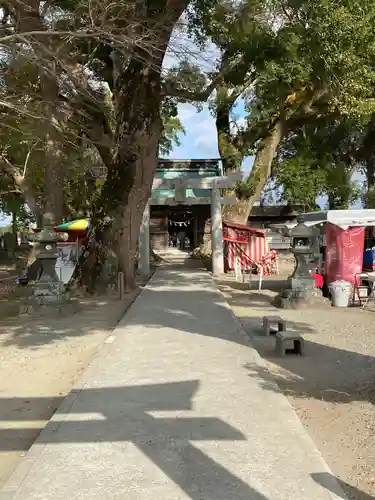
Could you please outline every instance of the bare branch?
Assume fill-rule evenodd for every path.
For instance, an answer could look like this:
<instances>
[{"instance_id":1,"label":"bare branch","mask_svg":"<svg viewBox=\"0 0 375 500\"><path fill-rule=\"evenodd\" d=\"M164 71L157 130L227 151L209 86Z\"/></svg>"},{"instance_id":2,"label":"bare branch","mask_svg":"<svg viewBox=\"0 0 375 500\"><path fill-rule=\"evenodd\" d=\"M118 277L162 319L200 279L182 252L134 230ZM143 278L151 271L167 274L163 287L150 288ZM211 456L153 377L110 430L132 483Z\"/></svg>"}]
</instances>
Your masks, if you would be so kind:
<instances>
[{"instance_id":1,"label":"bare branch","mask_svg":"<svg viewBox=\"0 0 375 500\"><path fill-rule=\"evenodd\" d=\"M203 102L207 101L210 96L217 87L218 83L221 79L221 75L217 75L212 81L204 90L196 92L192 92L186 89L179 88L177 83L174 83L170 81L165 82L163 91L163 95L167 96L174 97L184 100L195 102Z\"/></svg>"},{"instance_id":2,"label":"bare branch","mask_svg":"<svg viewBox=\"0 0 375 500\"><path fill-rule=\"evenodd\" d=\"M29 207L32 212L37 216L42 212L33 193L25 178L22 174L19 168L14 165L2 154L0 157L0 169L4 172L13 180L15 188L19 190L24 197L25 201Z\"/></svg>"},{"instance_id":3,"label":"bare branch","mask_svg":"<svg viewBox=\"0 0 375 500\"><path fill-rule=\"evenodd\" d=\"M24 161L23 173L23 177L27 176L26 175L27 167L31 153L32 153L32 151L37 144L39 142L35 142L31 147L28 152L26 156L25 163Z\"/></svg>"}]
</instances>

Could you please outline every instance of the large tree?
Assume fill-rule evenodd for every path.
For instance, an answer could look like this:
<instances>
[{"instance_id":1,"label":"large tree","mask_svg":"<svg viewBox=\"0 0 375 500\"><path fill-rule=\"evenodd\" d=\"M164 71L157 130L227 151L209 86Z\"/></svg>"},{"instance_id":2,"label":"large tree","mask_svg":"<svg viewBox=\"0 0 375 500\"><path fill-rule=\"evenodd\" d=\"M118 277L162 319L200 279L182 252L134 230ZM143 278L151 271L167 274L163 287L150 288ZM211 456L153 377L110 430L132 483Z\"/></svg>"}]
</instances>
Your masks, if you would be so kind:
<instances>
[{"instance_id":1,"label":"large tree","mask_svg":"<svg viewBox=\"0 0 375 500\"><path fill-rule=\"evenodd\" d=\"M221 1L214 4L206 4L196 25L196 36L208 36L219 48L221 57L219 65L231 69L216 85L216 96L211 105L216 118L220 154L227 169L239 168L245 155L253 154L255 159L250 176L243 184L238 186L237 193L248 200L247 209L242 216L246 220L252 204L261 197L262 192L272 173L272 165L280 144L286 138L306 125L313 124L322 117L339 120L356 119L367 120L374 108L373 93L375 76L374 59L374 30L375 4L373 0L359 1L309 0L301 1L289 0L264 2L260 0L246 0L242 2ZM239 97L244 100L248 115L240 127L231 126L231 115Z\"/></svg>"},{"instance_id":2,"label":"large tree","mask_svg":"<svg viewBox=\"0 0 375 500\"><path fill-rule=\"evenodd\" d=\"M17 105L17 95L6 95L3 100L4 108L14 110L19 117L39 117L45 163L44 197L46 201L44 209L49 210L59 217L63 215L63 185L67 169L63 161L64 147L68 144L77 145L82 137L96 147L98 154L106 169L106 176L99 195L95 197L92 210L97 239L106 246L110 244L116 247L128 287L134 285L134 263L141 216L150 194L157 161L163 124L161 115L162 103L170 108L174 106L162 84L162 64L174 27L189 2L184 0L155 0L113 3L99 2L81 3L59 0L52 3L30 0L25 2L8 2L3 12L1 45L8 51L7 62L14 57L15 50L19 50L27 60L34 64L37 74L32 102L40 103L39 109L31 114L29 98L24 106ZM19 185L27 186L19 167L15 168L10 159L3 155L3 165ZM112 96L112 118L108 112L106 97L108 87ZM11 23L12 18L21 22Z\"/></svg>"}]
</instances>

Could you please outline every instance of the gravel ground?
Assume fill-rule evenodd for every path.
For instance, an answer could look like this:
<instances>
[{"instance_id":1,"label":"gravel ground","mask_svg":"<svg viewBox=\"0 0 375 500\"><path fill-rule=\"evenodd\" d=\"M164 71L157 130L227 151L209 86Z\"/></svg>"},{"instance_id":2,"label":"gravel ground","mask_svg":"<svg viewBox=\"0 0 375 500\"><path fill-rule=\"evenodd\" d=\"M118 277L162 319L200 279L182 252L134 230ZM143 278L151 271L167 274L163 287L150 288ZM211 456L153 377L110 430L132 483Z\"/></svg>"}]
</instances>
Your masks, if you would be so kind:
<instances>
[{"instance_id":1,"label":"gravel ground","mask_svg":"<svg viewBox=\"0 0 375 500\"><path fill-rule=\"evenodd\" d=\"M259 352L265 359L269 369L286 395L331 468L340 481L349 498L357 500L375 500L375 494L375 363L375 304L363 312L360 308L289 311L276 309L270 303L281 288L288 273L284 266L283 273L276 281L274 276L267 279L263 291L248 290L247 285L237 283L229 277L218 283L233 310ZM280 315L288 321L288 328L299 332L304 336L307 356L279 358L275 356L273 338L260 337L263 315ZM265 388L269 387L265 378Z\"/></svg>"}]
</instances>

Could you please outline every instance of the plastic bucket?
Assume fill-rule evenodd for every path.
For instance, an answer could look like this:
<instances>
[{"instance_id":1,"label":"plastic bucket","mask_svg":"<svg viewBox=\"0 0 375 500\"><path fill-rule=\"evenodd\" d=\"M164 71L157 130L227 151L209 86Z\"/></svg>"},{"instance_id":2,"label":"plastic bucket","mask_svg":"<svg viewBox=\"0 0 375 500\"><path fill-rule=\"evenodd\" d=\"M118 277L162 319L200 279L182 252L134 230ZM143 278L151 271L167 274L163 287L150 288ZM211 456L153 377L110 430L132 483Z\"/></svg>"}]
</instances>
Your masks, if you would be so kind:
<instances>
[{"instance_id":1,"label":"plastic bucket","mask_svg":"<svg viewBox=\"0 0 375 500\"><path fill-rule=\"evenodd\" d=\"M352 286L349 282L342 280L338 281L335 281L330 284L329 287L332 299L332 306L337 307L343 308L348 307L352 293Z\"/></svg>"}]
</instances>

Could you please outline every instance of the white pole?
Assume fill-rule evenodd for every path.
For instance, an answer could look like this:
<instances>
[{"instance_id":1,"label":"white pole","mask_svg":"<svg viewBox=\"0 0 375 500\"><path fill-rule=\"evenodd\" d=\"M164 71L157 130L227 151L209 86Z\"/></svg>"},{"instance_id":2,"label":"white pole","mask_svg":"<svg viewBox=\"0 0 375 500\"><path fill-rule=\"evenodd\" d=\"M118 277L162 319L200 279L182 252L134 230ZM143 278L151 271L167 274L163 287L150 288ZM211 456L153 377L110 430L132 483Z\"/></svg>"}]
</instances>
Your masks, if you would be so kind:
<instances>
[{"instance_id":1,"label":"white pole","mask_svg":"<svg viewBox=\"0 0 375 500\"><path fill-rule=\"evenodd\" d=\"M236 281L239 282L240 280L239 278L241 273L240 268L241 270L240 261L240 257L237 255L236 254L235 261L235 273Z\"/></svg>"},{"instance_id":2,"label":"white pole","mask_svg":"<svg viewBox=\"0 0 375 500\"><path fill-rule=\"evenodd\" d=\"M143 214L140 230L139 241L139 271L143 276L148 277L150 274L150 206L148 201Z\"/></svg>"},{"instance_id":3,"label":"white pole","mask_svg":"<svg viewBox=\"0 0 375 500\"><path fill-rule=\"evenodd\" d=\"M222 228L221 198L220 188L213 188L211 194L211 227L212 261L213 274L217 276L224 273L224 250Z\"/></svg>"},{"instance_id":4,"label":"white pole","mask_svg":"<svg viewBox=\"0 0 375 500\"><path fill-rule=\"evenodd\" d=\"M261 266L260 270L258 286L258 290L261 291L262 287L263 275L264 273L263 266Z\"/></svg>"}]
</instances>

